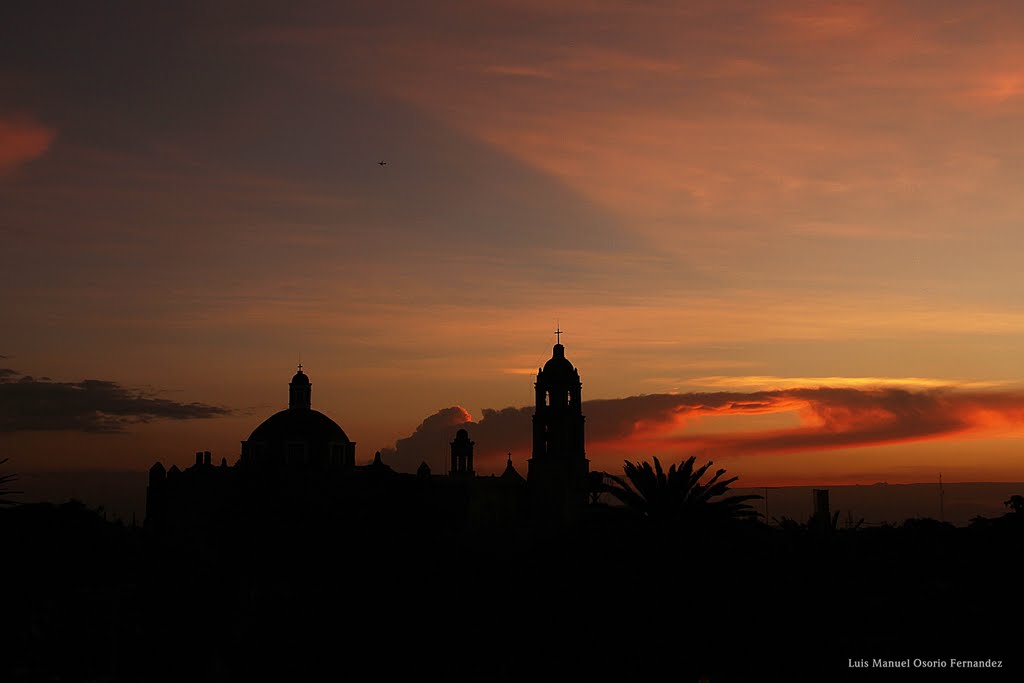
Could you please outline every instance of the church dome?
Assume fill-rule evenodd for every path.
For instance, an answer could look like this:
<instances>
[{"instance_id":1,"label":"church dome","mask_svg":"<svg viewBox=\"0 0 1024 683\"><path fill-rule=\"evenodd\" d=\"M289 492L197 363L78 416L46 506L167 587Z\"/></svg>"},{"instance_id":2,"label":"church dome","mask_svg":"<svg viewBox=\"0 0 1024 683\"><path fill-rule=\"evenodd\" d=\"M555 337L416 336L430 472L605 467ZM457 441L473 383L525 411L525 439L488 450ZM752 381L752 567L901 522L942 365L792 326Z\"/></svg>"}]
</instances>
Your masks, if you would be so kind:
<instances>
[{"instance_id":1,"label":"church dome","mask_svg":"<svg viewBox=\"0 0 1024 683\"><path fill-rule=\"evenodd\" d=\"M334 442L349 442L348 437L339 425L330 418L319 411L309 409L305 410L285 409L269 417L256 428L249 437L248 441L266 443L273 448L279 444L282 448L289 442L305 442L310 444L325 445Z\"/></svg>"},{"instance_id":2,"label":"church dome","mask_svg":"<svg viewBox=\"0 0 1024 683\"><path fill-rule=\"evenodd\" d=\"M243 444L243 457L259 462L294 464L299 463L324 463L331 465L354 463L354 444L338 424L328 416L311 408L311 382L300 366L289 385L289 408L275 413L261 423Z\"/></svg>"},{"instance_id":3,"label":"church dome","mask_svg":"<svg viewBox=\"0 0 1024 683\"><path fill-rule=\"evenodd\" d=\"M543 368L544 376L550 379L557 379L559 378L572 379L577 373L571 362L566 359L564 350L564 346L559 343L553 347L553 356L545 364Z\"/></svg>"}]
</instances>

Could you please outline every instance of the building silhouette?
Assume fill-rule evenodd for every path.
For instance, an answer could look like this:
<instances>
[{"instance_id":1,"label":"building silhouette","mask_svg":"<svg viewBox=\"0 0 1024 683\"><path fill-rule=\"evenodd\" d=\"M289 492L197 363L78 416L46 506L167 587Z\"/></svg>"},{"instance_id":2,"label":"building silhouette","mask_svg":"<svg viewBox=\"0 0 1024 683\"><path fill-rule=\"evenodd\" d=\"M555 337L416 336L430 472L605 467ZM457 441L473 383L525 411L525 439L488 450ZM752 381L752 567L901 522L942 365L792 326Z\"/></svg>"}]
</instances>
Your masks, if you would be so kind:
<instances>
[{"instance_id":1,"label":"building silhouette","mask_svg":"<svg viewBox=\"0 0 1024 683\"><path fill-rule=\"evenodd\" d=\"M582 383L578 371L565 356L564 345L556 342L552 356L538 372L535 388L535 412L533 418L532 456L528 463L528 481L537 514L547 517L572 519L585 503L589 462L585 455L584 416L582 412Z\"/></svg>"},{"instance_id":2,"label":"building silhouette","mask_svg":"<svg viewBox=\"0 0 1024 683\"><path fill-rule=\"evenodd\" d=\"M233 466L224 459L214 467L210 452L198 452L195 464L183 470L173 465L168 472L159 461L150 470L147 492L146 527L159 531L188 533L193 529L225 519L240 519L333 514L342 519L397 520L410 518L446 528L464 529L535 522L567 522L578 518L587 501L589 462L586 458L580 374L565 357L564 345L556 342L551 358L537 374L532 454L526 479L513 466L511 452L501 475L479 476L474 469L474 442L466 428L459 429L451 443L450 469L447 474L434 474L425 461L414 474L396 473L377 452L370 465L356 466L356 444L332 418L312 408L312 382L300 365L288 385L288 407L266 418L241 444L240 456Z\"/></svg>"},{"instance_id":3,"label":"building silhouette","mask_svg":"<svg viewBox=\"0 0 1024 683\"><path fill-rule=\"evenodd\" d=\"M453 477L470 477L474 476L473 462L473 448L475 444L469 437L467 429L459 429L456 434L455 440L451 442L451 468L449 475Z\"/></svg>"},{"instance_id":4,"label":"building silhouette","mask_svg":"<svg viewBox=\"0 0 1024 683\"><path fill-rule=\"evenodd\" d=\"M241 462L247 466L271 469L289 468L293 469L306 468L317 471L352 469L355 465L355 442L350 441L341 427L332 419L320 412L312 409L311 400L312 384L300 365L289 384L289 404L287 409L274 414L261 423L241 445Z\"/></svg>"},{"instance_id":5,"label":"building silhouette","mask_svg":"<svg viewBox=\"0 0 1024 683\"><path fill-rule=\"evenodd\" d=\"M812 513L812 517L826 519L830 518L831 514L829 500L829 489L812 489L812 496L813 506Z\"/></svg>"}]
</instances>

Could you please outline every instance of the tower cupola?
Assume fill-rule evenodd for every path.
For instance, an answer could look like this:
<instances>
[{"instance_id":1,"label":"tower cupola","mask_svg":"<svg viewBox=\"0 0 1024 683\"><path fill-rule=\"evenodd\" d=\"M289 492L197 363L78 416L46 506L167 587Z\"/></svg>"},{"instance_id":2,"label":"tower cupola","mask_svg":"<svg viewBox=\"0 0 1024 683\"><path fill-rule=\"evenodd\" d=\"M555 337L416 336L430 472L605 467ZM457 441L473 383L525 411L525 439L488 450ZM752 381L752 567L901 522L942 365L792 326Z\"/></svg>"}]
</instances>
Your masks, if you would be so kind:
<instances>
[{"instance_id":1,"label":"tower cupola","mask_svg":"<svg viewBox=\"0 0 1024 683\"><path fill-rule=\"evenodd\" d=\"M300 362L296 373L289 384L289 410L303 409L307 410L311 409L311 384L307 375L302 372L302 365Z\"/></svg>"}]
</instances>

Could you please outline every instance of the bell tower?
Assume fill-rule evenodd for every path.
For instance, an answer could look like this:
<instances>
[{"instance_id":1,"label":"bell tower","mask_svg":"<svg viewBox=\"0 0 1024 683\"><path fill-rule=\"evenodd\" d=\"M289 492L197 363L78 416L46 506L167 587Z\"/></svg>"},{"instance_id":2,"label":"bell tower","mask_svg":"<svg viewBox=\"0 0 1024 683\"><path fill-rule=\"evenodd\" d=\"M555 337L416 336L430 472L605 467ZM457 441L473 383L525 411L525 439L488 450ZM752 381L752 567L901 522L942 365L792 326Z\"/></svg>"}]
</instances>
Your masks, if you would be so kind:
<instances>
[{"instance_id":1,"label":"bell tower","mask_svg":"<svg viewBox=\"0 0 1024 683\"><path fill-rule=\"evenodd\" d=\"M590 466L585 454L584 422L581 393L582 383L578 372L566 358L564 346L560 342L561 329L556 331L558 342L553 346L552 358L539 370L535 386L535 412L533 418L533 443L532 456L528 463L528 480L537 510L540 514L564 519L574 517L586 499L586 481Z\"/></svg>"},{"instance_id":2,"label":"bell tower","mask_svg":"<svg viewBox=\"0 0 1024 683\"><path fill-rule=\"evenodd\" d=\"M457 477L474 477L473 460L473 448L475 444L469 437L467 430L463 429L459 429L454 440L450 443L451 449L451 465L450 476Z\"/></svg>"}]
</instances>

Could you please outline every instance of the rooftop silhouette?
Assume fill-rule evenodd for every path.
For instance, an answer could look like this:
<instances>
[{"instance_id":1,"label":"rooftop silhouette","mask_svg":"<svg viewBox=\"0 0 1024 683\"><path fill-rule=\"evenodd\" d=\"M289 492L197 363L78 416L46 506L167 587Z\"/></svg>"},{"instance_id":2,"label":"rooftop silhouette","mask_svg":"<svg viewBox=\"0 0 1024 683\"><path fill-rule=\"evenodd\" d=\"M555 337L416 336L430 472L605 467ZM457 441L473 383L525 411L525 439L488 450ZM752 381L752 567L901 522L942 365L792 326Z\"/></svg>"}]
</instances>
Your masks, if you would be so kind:
<instances>
[{"instance_id":1,"label":"rooftop silhouette","mask_svg":"<svg viewBox=\"0 0 1024 683\"><path fill-rule=\"evenodd\" d=\"M735 491L736 475L692 457L663 466L659 458L626 463L622 474L591 471L586 454L581 380L559 339L536 378L531 451L523 477L509 452L501 475L478 474L471 430L463 426L452 433L448 471L436 474L424 460L413 475L394 471L380 451L358 463L355 444L335 420L313 409L311 377L300 367L288 384L288 406L254 427L234 463L201 450L187 468L151 466L144 526L112 522L81 504L23 505L0 511L0 538L7 539L17 587L0 637L16 646L0 673L8 680L200 680L307 679L329 675L379 679L524 680L541 676L573 680L848 681L877 680L881 663L926 655L956 673L1020 676L1013 611L1001 608L1020 588L1011 567L1023 560L1024 507L1018 494L1002 499L1006 513L961 528L933 519L915 519L898 526L846 523L831 490L806 491L800 516L766 519L759 514L759 495ZM782 623L791 614L811 614L818 627L800 632L799 645Z\"/></svg>"}]
</instances>

